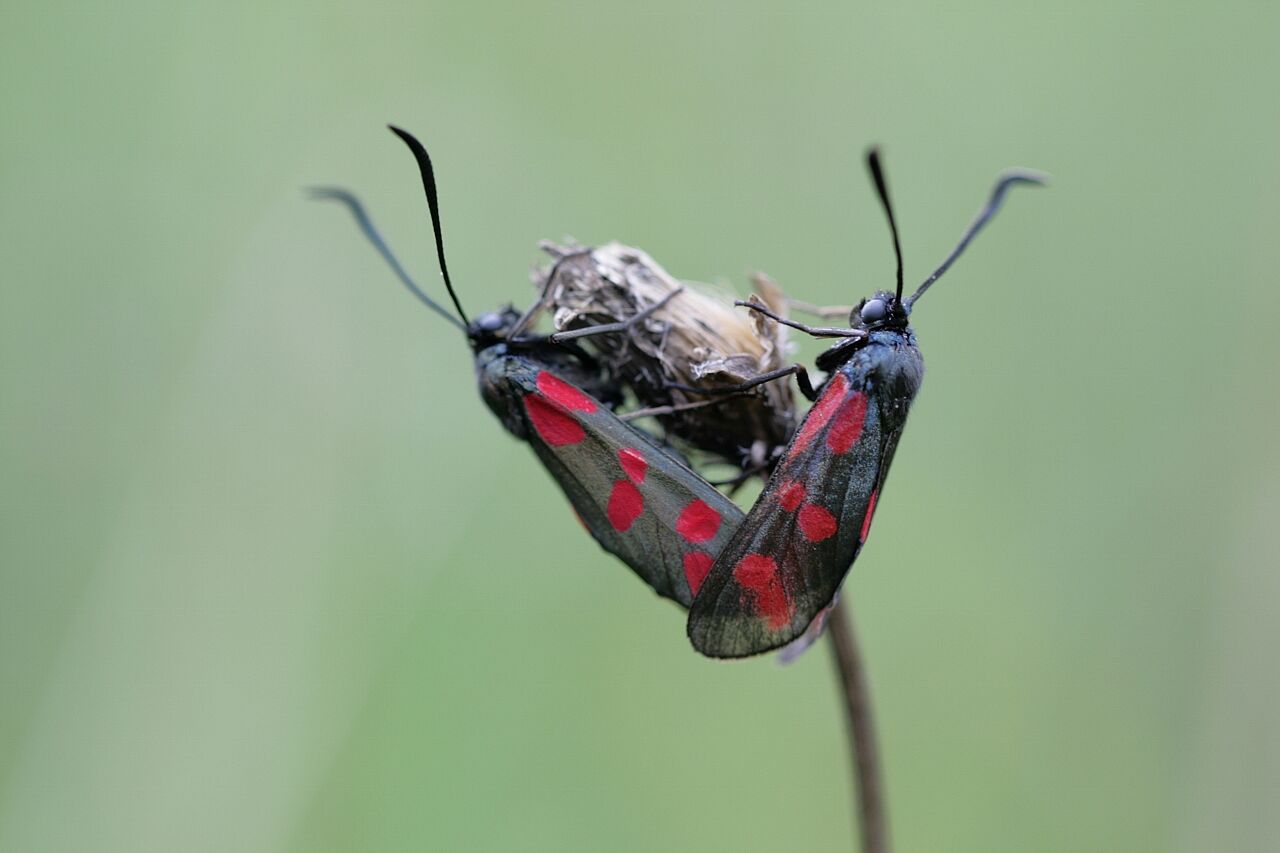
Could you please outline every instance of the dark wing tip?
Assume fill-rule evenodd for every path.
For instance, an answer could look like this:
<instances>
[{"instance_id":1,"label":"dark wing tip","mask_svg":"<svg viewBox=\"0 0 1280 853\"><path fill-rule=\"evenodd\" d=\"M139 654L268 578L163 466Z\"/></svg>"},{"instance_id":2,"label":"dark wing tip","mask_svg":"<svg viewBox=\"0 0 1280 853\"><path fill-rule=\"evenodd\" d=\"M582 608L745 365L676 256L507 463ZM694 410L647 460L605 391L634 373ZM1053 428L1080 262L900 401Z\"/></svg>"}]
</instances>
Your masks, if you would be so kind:
<instances>
[{"instance_id":1,"label":"dark wing tip","mask_svg":"<svg viewBox=\"0 0 1280 853\"><path fill-rule=\"evenodd\" d=\"M797 630L794 621L778 632L745 629L747 624L758 625L760 621L754 617L728 617L712 614L704 615L697 612L699 598L695 598L686 627L686 633L694 649L705 657L724 660L749 658L775 651L786 646L805 632L807 622Z\"/></svg>"}]
</instances>

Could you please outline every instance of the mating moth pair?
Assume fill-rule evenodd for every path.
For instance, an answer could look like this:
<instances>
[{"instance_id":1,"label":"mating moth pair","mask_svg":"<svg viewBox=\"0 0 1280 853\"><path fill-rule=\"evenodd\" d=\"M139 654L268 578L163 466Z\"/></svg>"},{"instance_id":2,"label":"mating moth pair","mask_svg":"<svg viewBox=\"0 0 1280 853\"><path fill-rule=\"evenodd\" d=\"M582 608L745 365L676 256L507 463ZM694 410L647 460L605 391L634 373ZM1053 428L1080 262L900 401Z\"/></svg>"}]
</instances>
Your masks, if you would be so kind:
<instances>
[{"instance_id":1,"label":"mating moth pair","mask_svg":"<svg viewBox=\"0 0 1280 853\"><path fill-rule=\"evenodd\" d=\"M742 303L756 325L747 353L715 350L718 330L727 326L681 304L707 298L669 282L646 280L660 273L656 265L640 263L640 279L629 279L624 251L558 250L537 302L522 314L509 307L469 321L451 285L443 250L434 171L427 151L412 135L393 127L417 159L430 211L440 268L456 317L412 282L353 196L341 190L317 190L316 195L344 202L375 247L418 298L465 334L473 353L481 397L510 433L530 444L595 540L662 595L689 609L688 634L695 649L710 657L737 658L778 649L802 637L828 607L865 542L892 458L923 375L923 362L908 320L915 301L941 276L1000 207L1009 188L1019 183L1042 183L1035 173L1016 171L1001 174L985 205L954 250L911 296L904 298L902 261L896 225L878 155L872 150L867 162L891 228L897 264L896 290L880 290L851 310L849 327L812 327L784 317L785 304L775 291ZM748 474L772 472L761 495L747 514L683 460L676 448L633 425L634 415L652 415L680 445L739 464ZM837 341L814 362L828 377L815 389L801 365L781 366L782 340L776 324ZM796 426L787 385L792 375L813 405ZM661 352L672 334L702 342L682 349L683 374ZM595 285L575 290L571 283L602 275L616 290L610 303ZM550 309L562 331L546 335L531 330L541 311ZM620 408L629 392L640 404L630 415ZM573 271L580 264L591 266L585 279Z\"/></svg>"}]
</instances>

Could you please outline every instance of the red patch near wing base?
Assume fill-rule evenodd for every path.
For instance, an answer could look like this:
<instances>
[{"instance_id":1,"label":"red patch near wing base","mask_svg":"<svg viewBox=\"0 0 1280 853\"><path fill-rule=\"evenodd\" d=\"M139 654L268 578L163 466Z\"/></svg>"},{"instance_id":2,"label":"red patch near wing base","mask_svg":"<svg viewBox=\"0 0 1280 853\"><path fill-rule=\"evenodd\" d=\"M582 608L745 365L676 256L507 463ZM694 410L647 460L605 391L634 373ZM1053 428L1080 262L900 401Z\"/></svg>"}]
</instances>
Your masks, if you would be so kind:
<instances>
[{"instance_id":1,"label":"red patch near wing base","mask_svg":"<svg viewBox=\"0 0 1280 853\"><path fill-rule=\"evenodd\" d=\"M676 522L676 530L679 535L689 542L699 543L709 541L715 537L722 522L721 514L700 499L695 499L688 504L681 513Z\"/></svg>"},{"instance_id":2,"label":"red patch near wing base","mask_svg":"<svg viewBox=\"0 0 1280 853\"><path fill-rule=\"evenodd\" d=\"M872 492L870 496L867 508L862 524L860 535L860 540L865 542L871 525L878 495L878 490Z\"/></svg>"},{"instance_id":3,"label":"red patch near wing base","mask_svg":"<svg viewBox=\"0 0 1280 853\"><path fill-rule=\"evenodd\" d=\"M715 561L710 554L703 552L689 552L684 555L683 566L687 582L692 594L696 596L699 589Z\"/></svg>"},{"instance_id":4,"label":"red patch near wing base","mask_svg":"<svg viewBox=\"0 0 1280 853\"><path fill-rule=\"evenodd\" d=\"M733 571L733 577L742 587L754 596L754 606L758 615L765 620L771 630L777 630L789 623L791 607L781 581L778 565L773 558L760 554L750 554L741 559Z\"/></svg>"},{"instance_id":5,"label":"red patch near wing base","mask_svg":"<svg viewBox=\"0 0 1280 853\"><path fill-rule=\"evenodd\" d=\"M806 416L788 452L789 456L796 456L806 448L816 434L826 426L840 405L848 388L848 381L843 374L837 372L831 378L818 400Z\"/></svg>"},{"instance_id":6,"label":"red patch near wing base","mask_svg":"<svg viewBox=\"0 0 1280 853\"><path fill-rule=\"evenodd\" d=\"M854 392L840 407L834 418L834 423L826 438L827 447L837 454L846 453L854 446L861 434L867 411L867 396L861 392Z\"/></svg>"},{"instance_id":7,"label":"red patch near wing base","mask_svg":"<svg viewBox=\"0 0 1280 853\"><path fill-rule=\"evenodd\" d=\"M537 387L541 393L570 410L579 411L590 413L595 412L598 407L596 402L584 392L547 371L541 371L536 378Z\"/></svg>"},{"instance_id":8,"label":"red patch near wing base","mask_svg":"<svg viewBox=\"0 0 1280 853\"><path fill-rule=\"evenodd\" d=\"M607 505L607 516L612 526L619 532L626 532L643 512L644 498L635 485L628 480L619 480L614 482Z\"/></svg>"},{"instance_id":9,"label":"red patch near wing base","mask_svg":"<svg viewBox=\"0 0 1280 853\"><path fill-rule=\"evenodd\" d=\"M561 407L536 393L530 393L523 398L525 410L536 432L550 446L557 447L575 444L582 441L586 434L584 427Z\"/></svg>"}]
</instances>

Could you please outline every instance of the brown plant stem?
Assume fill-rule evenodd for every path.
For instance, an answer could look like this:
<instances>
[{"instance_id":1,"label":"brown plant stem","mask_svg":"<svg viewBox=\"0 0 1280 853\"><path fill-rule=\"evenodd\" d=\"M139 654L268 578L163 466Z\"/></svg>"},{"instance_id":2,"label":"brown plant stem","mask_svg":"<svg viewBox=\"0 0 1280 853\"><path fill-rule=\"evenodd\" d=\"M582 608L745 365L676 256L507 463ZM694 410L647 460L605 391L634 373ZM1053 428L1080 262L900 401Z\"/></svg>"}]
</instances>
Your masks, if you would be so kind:
<instances>
[{"instance_id":1,"label":"brown plant stem","mask_svg":"<svg viewBox=\"0 0 1280 853\"><path fill-rule=\"evenodd\" d=\"M827 621L827 632L831 639L834 654L833 659L842 689L842 703L845 711L855 783L863 853L887 853L890 849L888 821L884 805L879 756L867 679L858 647L850 609L840 600L833 608Z\"/></svg>"}]
</instances>

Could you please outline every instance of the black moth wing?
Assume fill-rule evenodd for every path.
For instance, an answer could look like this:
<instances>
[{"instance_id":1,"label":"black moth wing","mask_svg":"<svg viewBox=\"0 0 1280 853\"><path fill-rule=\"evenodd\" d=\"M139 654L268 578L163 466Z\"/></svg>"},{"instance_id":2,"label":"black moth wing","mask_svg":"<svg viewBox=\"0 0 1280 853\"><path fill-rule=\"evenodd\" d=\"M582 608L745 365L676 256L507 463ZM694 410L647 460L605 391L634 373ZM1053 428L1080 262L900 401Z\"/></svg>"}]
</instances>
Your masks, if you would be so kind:
<instances>
[{"instance_id":1,"label":"black moth wing","mask_svg":"<svg viewBox=\"0 0 1280 853\"><path fill-rule=\"evenodd\" d=\"M924 368L917 349L904 336L896 335L895 346L874 342L861 348L831 376L785 452L782 461L739 530L721 552L689 613L688 634L697 651L712 657L743 657L776 649L798 638L833 598L866 539L879 495Z\"/></svg>"},{"instance_id":2,"label":"black moth wing","mask_svg":"<svg viewBox=\"0 0 1280 853\"><path fill-rule=\"evenodd\" d=\"M524 436L569 500L583 524L602 547L623 561L660 595L688 607L717 555L744 519L742 509L646 435L625 422L604 405L532 359L511 355L493 361L482 377L482 391L505 390L509 411L523 420ZM490 383L501 382L499 390Z\"/></svg>"}]
</instances>

